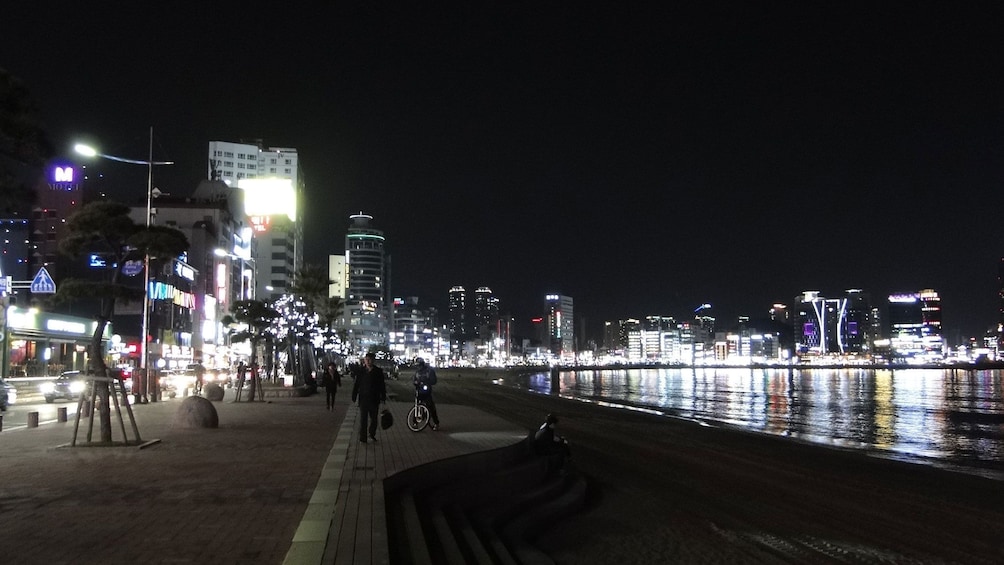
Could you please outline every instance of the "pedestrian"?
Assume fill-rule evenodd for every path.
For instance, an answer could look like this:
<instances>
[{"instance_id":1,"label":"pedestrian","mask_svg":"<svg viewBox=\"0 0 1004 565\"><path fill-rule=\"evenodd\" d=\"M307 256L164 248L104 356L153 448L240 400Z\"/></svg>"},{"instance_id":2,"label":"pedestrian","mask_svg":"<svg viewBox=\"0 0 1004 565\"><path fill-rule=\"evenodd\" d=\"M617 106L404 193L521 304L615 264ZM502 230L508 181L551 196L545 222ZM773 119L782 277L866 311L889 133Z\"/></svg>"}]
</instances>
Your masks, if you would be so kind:
<instances>
[{"instance_id":1,"label":"pedestrian","mask_svg":"<svg viewBox=\"0 0 1004 565\"><path fill-rule=\"evenodd\" d=\"M429 410L432 422L431 426L433 431L438 430L440 424L436 407L432 392L432 386L437 383L437 376L434 368L428 366L423 358L420 357L416 359L417 369L413 378L413 382L419 400L423 402Z\"/></svg>"},{"instance_id":2,"label":"pedestrian","mask_svg":"<svg viewBox=\"0 0 1004 565\"><path fill-rule=\"evenodd\" d=\"M243 387L244 382L247 371L247 366L243 360L238 363L237 370L237 379L234 385L238 388Z\"/></svg>"},{"instance_id":3,"label":"pedestrian","mask_svg":"<svg viewBox=\"0 0 1004 565\"><path fill-rule=\"evenodd\" d=\"M570 449L567 440L556 432L558 417L554 414L547 414L545 421L535 433L533 446L536 453L547 458L547 464L546 468L548 473L563 469L566 461L570 456Z\"/></svg>"},{"instance_id":4,"label":"pedestrian","mask_svg":"<svg viewBox=\"0 0 1004 565\"><path fill-rule=\"evenodd\" d=\"M193 370L195 378L195 395L201 395L203 390L205 368L200 361L194 365Z\"/></svg>"},{"instance_id":5,"label":"pedestrian","mask_svg":"<svg viewBox=\"0 0 1004 565\"><path fill-rule=\"evenodd\" d=\"M355 378L351 398L353 402L358 401L360 425L359 430L359 442L367 443L367 431L370 439L376 441L376 432L378 424L378 414L379 404L386 401L385 375L382 369L375 365L375 355L371 352L364 356L363 365Z\"/></svg>"},{"instance_id":6,"label":"pedestrian","mask_svg":"<svg viewBox=\"0 0 1004 565\"><path fill-rule=\"evenodd\" d=\"M306 390L308 395L312 395L318 393L318 382L313 373L309 368L304 371L304 387Z\"/></svg>"},{"instance_id":7,"label":"pedestrian","mask_svg":"<svg viewBox=\"0 0 1004 565\"><path fill-rule=\"evenodd\" d=\"M322 377L322 385L326 392L326 402L327 410L333 410L335 406L335 398L338 387L341 386L341 376L334 362L329 362L326 367Z\"/></svg>"}]
</instances>

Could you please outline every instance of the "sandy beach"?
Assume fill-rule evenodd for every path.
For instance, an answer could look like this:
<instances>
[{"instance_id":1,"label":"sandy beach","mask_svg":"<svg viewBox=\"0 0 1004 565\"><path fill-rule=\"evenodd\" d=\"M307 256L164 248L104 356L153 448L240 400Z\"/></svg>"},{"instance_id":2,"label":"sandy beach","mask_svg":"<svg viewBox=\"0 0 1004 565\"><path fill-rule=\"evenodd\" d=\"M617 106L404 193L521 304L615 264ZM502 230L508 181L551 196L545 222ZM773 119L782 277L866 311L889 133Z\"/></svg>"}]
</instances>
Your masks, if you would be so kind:
<instances>
[{"instance_id":1,"label":"sandy beach","mask_svg":"<svg viewBox=\"0 0 1004 565\"><path fill-rule=\"evenodd\" d=\"M501 373L440 368L436 402L471 405L531 430L551 411L560 415L559 429L573 444L574 465L590 479L587 509L544 532L537 544L560 563L1001 563L1004 559L1004 482L738 430L707 427L696 423L525 392L490 382ZM408 372L394 386L407 387Z\"/></svg>"}]
</instances>

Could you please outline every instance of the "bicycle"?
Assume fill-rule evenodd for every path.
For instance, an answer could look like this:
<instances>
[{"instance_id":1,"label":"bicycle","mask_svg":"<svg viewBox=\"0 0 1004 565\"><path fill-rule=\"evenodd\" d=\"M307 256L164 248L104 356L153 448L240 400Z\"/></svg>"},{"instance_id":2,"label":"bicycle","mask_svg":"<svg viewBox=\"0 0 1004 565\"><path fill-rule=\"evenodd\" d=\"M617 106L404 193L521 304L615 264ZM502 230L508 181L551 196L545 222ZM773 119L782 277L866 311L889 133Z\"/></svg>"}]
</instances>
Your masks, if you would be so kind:
<instances>
[{"instance_id":1,"label":"bicycle","mask_svg":"<svg viewBox=\"0 0 1004 565\"><path fill-rule=\"evenodd\" d=\"M415 400L415 404L409 412L407 416L407 424L409 429L414 432L419 432L429 425L431 418L430 412L424 401L420 396L420 389L416 386ZM428 386L423 385L423 390L428 391Z\"/></svg>"}]
</instances>

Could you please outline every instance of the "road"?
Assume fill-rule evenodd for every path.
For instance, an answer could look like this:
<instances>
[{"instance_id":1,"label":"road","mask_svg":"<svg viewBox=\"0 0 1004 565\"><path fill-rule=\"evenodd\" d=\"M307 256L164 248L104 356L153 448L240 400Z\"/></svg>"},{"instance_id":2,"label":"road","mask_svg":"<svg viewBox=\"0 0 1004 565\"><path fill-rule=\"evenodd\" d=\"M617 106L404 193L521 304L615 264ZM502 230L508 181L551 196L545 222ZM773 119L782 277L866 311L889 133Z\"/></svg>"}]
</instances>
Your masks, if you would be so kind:
<instances>
[{"instance_id":1,"label":"road","mask_svg":"<svg viewBox=\"0 0 1004 565\"><path fill-rule=\"evenodd\" d=\"M42 400L37 402L19 402L9 406L7 411L2 413L2 428L3 432L26 428L29 412L38 412L39 425L57 421L59 408L66 408L68 420L74 418L77 411L77 401L58 400L50 404Z\"/></svg>"}]
</instances>

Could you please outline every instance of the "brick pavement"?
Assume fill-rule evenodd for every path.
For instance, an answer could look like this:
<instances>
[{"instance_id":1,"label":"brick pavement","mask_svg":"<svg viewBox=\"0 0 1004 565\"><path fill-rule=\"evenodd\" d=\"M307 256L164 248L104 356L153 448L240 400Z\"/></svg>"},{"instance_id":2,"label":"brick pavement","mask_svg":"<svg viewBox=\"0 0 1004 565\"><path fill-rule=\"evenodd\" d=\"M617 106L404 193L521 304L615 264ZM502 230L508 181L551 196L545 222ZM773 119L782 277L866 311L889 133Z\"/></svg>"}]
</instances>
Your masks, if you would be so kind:
<instances>
[{"instance_id":1,"label":"brick pavement","mask_svg":"<svg viewBox=\"0 0 1004 565\"><path fill-rule=\"evenodd\" d=\"M38 428L0 432L0 531L4 540L4 561L28 564L125 563L176 564L183 563L246 564L388 563L382 479L400 470L430 461L518 442L526 432L504 421L466 406L440 405L442 431L409 432L403 422L411 403L388 402L396 426L378 433L379 442L362 444L355 440L356 409L348 405L347 391L340 391L335 412L325 411L323 397L278 398L262 403L214 402L221 419L219 430L176 429L170 424L181 399L133 407L143 440L160 440L149 447L69 447L74 422L46 424Z\"/></svg>"}]
</instances>

